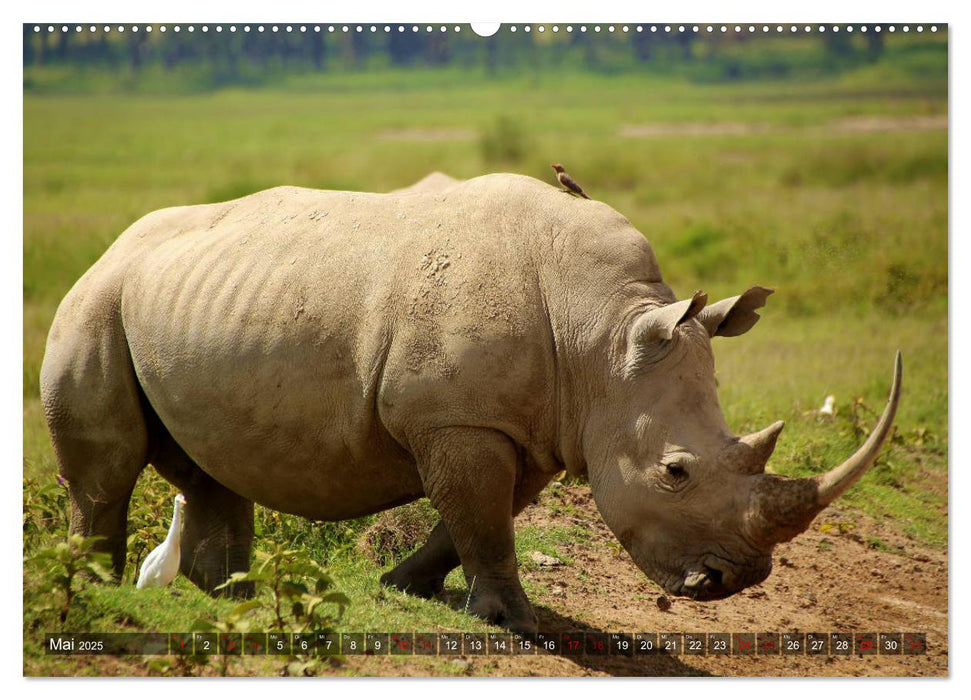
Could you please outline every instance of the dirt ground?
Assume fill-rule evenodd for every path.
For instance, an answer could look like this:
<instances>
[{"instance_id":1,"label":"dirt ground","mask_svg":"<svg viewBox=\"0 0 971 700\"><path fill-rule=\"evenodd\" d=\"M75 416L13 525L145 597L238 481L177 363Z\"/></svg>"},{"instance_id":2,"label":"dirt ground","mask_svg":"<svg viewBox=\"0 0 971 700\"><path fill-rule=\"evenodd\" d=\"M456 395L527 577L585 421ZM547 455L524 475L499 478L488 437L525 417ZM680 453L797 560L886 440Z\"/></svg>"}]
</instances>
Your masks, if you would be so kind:
<instances>
[{"instance_id":1,"label":"dirt ground","mask_svg":"<svg viewBox=\"0 0 971 700\"><path fill-rule=\"evenodd\" d=\"M661 590L639 571L625 552L612 545L614 538L597 514L588 486L559 486L521 514L516 526L550 527L576 524L593 530L592 541L558 547L559 553L573 559L573 563L521 572L524 580L547 592L531 595L542 630L602 632L925 632L927 654L914 656L643 656L631 658L615 656L475 656L430 658L348 657L343 671L366 675L585 676L942 676L948 675L948 584L946 550L924 547L885 524L833 507L824 512L804 534L776 549L774 571L764 583L723 601L703 603L677 598L666 613L655 604ZM551 499L576 507L574 515L550 513Z\"/></svg>"}]
</instances>

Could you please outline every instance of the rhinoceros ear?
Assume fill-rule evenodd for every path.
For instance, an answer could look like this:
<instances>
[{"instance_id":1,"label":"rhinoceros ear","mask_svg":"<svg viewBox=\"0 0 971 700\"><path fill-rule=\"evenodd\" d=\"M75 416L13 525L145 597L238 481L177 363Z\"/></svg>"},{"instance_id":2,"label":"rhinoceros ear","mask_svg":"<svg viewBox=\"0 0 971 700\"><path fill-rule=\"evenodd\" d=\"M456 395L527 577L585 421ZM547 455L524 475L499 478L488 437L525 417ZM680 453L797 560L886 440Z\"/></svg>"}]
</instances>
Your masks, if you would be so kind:
<instances>
[{"instance_id":1,"label":"rhinoceros ear","mask_svg":"<svg viewBox=\"0 0 971 700\"><path fill-rule=\"evenodd\" d=\"M710 337L719 336L738 336L750 330L761 317L755 310L764 306L767 298L775 290L758 286L754 286L740 295L719 301L703 309L698 315L698 319L706 329Z\"/></svg>"},{"instance_id":2,"label":"rhinoceros ear","mask_svg":"<svg viewBox=\"0 0 971 700\"><path fill-rule=\"evenodd\" d=\"M631 330L630 340L632 346L638 346L653 340L670 340L677 326L693 318L703 310L707 301L707 295L700 291L696 291L692 298L663 306L644 313L637 320Z\"/></svg>"}]
</instances>

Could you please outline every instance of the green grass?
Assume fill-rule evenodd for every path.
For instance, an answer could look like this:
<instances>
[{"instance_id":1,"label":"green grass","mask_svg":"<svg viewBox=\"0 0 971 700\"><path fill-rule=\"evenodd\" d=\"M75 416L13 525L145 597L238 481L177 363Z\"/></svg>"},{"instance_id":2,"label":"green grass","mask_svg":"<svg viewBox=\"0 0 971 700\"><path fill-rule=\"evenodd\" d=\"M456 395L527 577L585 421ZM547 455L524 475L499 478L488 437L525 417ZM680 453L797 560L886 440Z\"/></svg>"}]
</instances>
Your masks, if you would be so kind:
<instances>
[{"instance_id":1,"label":"green grass","mask_svg":"<svg viewBox=\"0 0 971 700\"><path fill-rule=\"evenodd\" d=\"M948 412L947 131L903 128L886 133L830 129L833 121L858 116L900 118L947 113L946 74L938 62L938 80L917 79L891 62L815 82L696 85L656 76L549 75L539 82L524 78L491 81L408 78L395 87L385 78L297 77L280 90L234 90L190 96L24 95L24 471L29 512L50 513L25 529L26 556L63 538L68 520L38 396L38 376L47 331L59 300L120 232L141 215L165 206L227 199L276 184L383 191L408 184L437 169L463 179L501 168L550 179L549 162L561 160L591 194L622 212L652 242L668 281L682 297L701 287L715 300L760 283L776 289L755 329L743 337L714 340L721 402L729 424L738 432L758 429L779 418L788 422L771 465L779 473L805 476L844 460L859 444L848 412L856 397L878 412L887 396L894 350L904 351L904 386L894 442L873 471L840 502L852 511L880 518L924 544L946 545ZM351 602L338 627L342 630L488 630L460 609L466 582L456 571L445 582L453 605L424 601L380 588L379 569L355 546L374 518L338 524L316 524L258 512L259 541L282 540L324 563ZM181 579L171 591L136 594L132 586L91 585L75 621L91 630L185 630L198 618L224 618L233 604L208 598ZM97 669L35 654L34 642L53 622L33 606L42 572L25 565L25 667L32 673L97 673ZM160 541L174 489L147 469L134 495L131 536L146 542ZM627 138L618 135L623 126L656 123L747 123L748 133ZM583 542L584 532L560 527L520 531L517 552L522 561L533 550L564 558L564 542ZM399 141L384 136L408 128L468 130L472 137L453 141ZM811 413L829 393L836 395L839 414L834 421L820 421ZM516 139L515 149L496 146L496 135ZM134 551L126 579L135 576Z\"/></svg>"}]
</instances>

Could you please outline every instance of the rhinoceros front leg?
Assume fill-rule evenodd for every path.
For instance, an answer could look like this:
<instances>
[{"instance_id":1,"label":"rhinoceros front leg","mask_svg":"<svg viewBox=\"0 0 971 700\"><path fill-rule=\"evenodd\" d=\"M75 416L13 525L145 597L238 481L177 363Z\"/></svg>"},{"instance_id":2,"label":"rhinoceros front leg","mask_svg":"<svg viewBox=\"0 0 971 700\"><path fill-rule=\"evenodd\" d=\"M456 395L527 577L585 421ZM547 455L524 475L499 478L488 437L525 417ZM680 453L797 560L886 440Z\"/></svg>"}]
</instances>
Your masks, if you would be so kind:
<instances>
[{"instance_id":1,"label":"rhinoceros front leg","mask_svg":"<svg viewBox=\"0 0 971 700\"><path fill-rule=\"evenodd\" d=\"M187 502L181 554L180 571L199 587L213 595L227 595L246 598L252 597L254 591L253 582L236 583L231 588L214 590L218 586L226 582L232 573L249 571L250 557L254 533L254 503L238 495L206 476L184 491Z\"/></svg>"},{"instance_id":2,"label":"rhinoceros front leg","mask_svg":"<svg viewBox=\"0 0 971 700\"><path fill-rule=\"evenodd\" d=\"M440 521L430 534L424 545L408 558L392 570L384 574L380 580L382 584L423 598L432 598L442 592L447 575L462 562L452 540L444 521ZM549 482L552 476L536 469L520 476L514 492L513 517L517 516L542 490Z\"/></svg>"},{"instance_id":3,"label":"rhinoceros front leg","mask_svg":"<svg viewBox=\"0 0 971 700\"><path fill-rule=\"evenodd\" d=\"M445 528L439 527L433 534L429 556L442 568L450 563L445 536L449 536L462 567L470 593L468 609L474 614L514 631L535 633L538 622L519 581L514 546L514 497L517 475L517 454L514 444L504 435L496 431L474 428L450 428L438 430L426 436L421 445L416 445L416 456L426 494L441 515Z\"/></svg>"}]
</instances>

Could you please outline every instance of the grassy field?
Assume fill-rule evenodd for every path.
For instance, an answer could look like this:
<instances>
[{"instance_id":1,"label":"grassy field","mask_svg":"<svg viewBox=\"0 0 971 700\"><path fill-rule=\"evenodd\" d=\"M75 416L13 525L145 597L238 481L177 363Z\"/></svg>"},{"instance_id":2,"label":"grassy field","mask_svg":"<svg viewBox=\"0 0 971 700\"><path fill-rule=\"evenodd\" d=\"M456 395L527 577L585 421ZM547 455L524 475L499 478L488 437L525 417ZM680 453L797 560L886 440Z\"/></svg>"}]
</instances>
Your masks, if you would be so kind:
<instances>
[{"instance_id":1,"label":"grassy field","mask_svg":"<svg viewBox=\"0 0 971 700\"><path fill-rule=\"evenodd\" d=\"M550 180L549 162L563 162L591 194L626 215L654 246L667 280L682 297L701 287L715 300L759 283L776 289L757 329L742 338L714 341L722 406L737 433L782 419L788 423L771 466L779 473L805 475L844 459L886 399L894 350L901 348L905 362L904 392L892 444L876 468L843 501L925 543L946 548L948 410L947 203L948 151L946 66L942 58L934 79L915 79L905 71L871 67L820 82L695 85L653 77L556 75L541 80L471 81L452 79L302 78L279 90L228 91L192 96L24 94L24 416L25 672L29 674L104 673L104 666L41 656L35 646L42 633L61 626L49 602L50 569L32 558L65 538L67 507L39 403L38 374L48 327L62 295L133 220L159 207L224 200L274 185L382 191L404 186L437 169L462 179L502 169ZM379 589L381 567L408 553L411 541L367 547L367 528L391 528L409 517L420 531L434 519L421 504L403 513L339 524L316 524L259 510L259 547L277 540L324 564L349 603L337 629L485 630L489 627L456 609ZM129 586L88 585L68 616L69 630L185 630L199 619L226 620L234 603L211 600L180 578L172 593L135 594L130 582L139 557L161 538L175 490L147 469L132 501ZM558 541L585 535L568 527L519 533L520 555L538 549L556 557ZM838 417L825 423L811 413L829 393L836 396ZM464 583L456 571L446 584L459 600ZM280 662L268 662L250 672L278 674ZM268 612L254 618L269 626Z\"/></svg>"}]
</instances>

